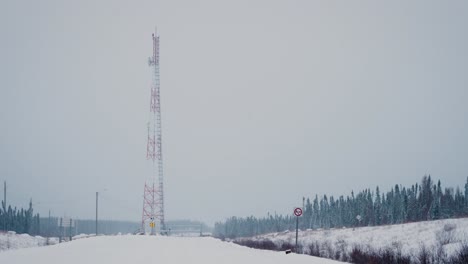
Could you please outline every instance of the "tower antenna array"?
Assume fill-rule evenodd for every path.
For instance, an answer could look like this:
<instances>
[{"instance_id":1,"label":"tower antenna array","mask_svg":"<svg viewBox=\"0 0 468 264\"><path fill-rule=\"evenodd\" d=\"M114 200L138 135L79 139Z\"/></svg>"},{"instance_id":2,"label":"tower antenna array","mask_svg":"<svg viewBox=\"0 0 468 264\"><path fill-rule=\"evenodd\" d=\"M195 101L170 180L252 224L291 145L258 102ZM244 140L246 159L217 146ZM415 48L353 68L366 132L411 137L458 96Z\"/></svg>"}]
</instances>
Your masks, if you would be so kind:
<instances>
[{"instance_id":1,"label":"tower antenna array","mask_svg":"<svg viewBox=\"0 0 468 264\"><path fill-rule=\"evenodd\" d=\"M159 219L159 228L161 233L165 233L164 203L163 180L162 138L160 96L159 48L159 37L156 31L152 34L153 46L153 52L152 57L149 58L148 63L152 70L153 80L152 79L150 102L150 119L148 123L147 154L147 159L152 162L152 183L145 182L143 203L142 226L142 231L146 232L146 226L148 221L151 228L151 235L155 235L155 221ZM157 185L156 182L156 175L157 177Z\"/></svg>"}]
</instances>

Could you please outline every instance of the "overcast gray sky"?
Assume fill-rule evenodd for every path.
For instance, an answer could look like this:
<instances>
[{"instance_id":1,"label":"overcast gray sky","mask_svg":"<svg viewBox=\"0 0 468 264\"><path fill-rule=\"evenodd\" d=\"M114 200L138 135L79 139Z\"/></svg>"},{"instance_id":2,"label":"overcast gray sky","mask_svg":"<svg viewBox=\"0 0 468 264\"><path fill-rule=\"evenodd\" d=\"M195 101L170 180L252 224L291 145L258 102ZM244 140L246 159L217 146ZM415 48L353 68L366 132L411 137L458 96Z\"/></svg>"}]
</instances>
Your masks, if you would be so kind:
<instances>
[{"instance_id":1,"label":"overcast gray sky","mask_svg":"<svg viewBox=\"0 0 468 264\"><path fill-rule=\"evenodd\" d=\"M268 212L291 213L294 206L301 204L301 197L316 194L344 194L379 185L385 191L396 183L408 185L418 182L424 174L430 174L447 186L463 185L468 174L468 1L460 1L115 1L0 1L0 180L9 182L9 203L24 207L32 196L38 212L86 218L94 217L95 192L107 189L101 196L101 216L108 219L141 220L143 184L150 177L146 155L146 123L148 119L151 72L146 62L152 51L151 33L156 25L161 38L161 90L167 219L197 219L212 223L230 216L264 215Z\"/></svg>"}]
</instances>

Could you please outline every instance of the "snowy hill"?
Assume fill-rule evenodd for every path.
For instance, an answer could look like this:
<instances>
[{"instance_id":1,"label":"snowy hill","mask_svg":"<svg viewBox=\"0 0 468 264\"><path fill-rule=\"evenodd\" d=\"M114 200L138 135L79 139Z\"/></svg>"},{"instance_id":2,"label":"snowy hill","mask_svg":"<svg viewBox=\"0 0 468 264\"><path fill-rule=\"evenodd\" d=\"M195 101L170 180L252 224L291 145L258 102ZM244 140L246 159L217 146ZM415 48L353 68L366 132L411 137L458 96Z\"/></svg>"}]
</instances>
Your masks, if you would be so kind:
<instances>
[{"instance_id":1,"label":"snowy hill","mask_svg":"<svg viewBox=\"0 0 468 264\"><path fill-rule=\"evenodd\" d=\"M287 255L282 252L276 252L252 249L210 238L195 238L135 236L102 236L76 240L69 242L46 247L39 247L6 251L0 253L0 263L31 264L52 264L57 263L78 264L89 263L136 264L163 263L167 264L174 263L208 264L213 263L251 263L264 264L287 263L330 264L339 262L330 260L294 254Z\"/></svg>"},{"instance_id":2,"label":"snowy hill","mask_svg":"<svg viewBox=\"0 0 468 264\"><path fill-rule=\"evenodd\" d=\"M376 251L383 250L389 250L400 253L413 259L417 259L422 248L439 257L450 257L458 251L463 243L468 242L468 218L461 219L452 219L420 222L404 224L369 227L320 230L307 230L299 232L298 244L300 244L303 252L310 255L315 249L315 255L323 256L336 259L337 254L345 254L349 255L354 247L359 247L365 251L370 250ZM295 230L283 232L267 234L251 238L243 238L236 240L239 242L250 240L256 241L271 240L274 244L279 245L286 243L295 244Z\"/></svg>"}]
</instances>

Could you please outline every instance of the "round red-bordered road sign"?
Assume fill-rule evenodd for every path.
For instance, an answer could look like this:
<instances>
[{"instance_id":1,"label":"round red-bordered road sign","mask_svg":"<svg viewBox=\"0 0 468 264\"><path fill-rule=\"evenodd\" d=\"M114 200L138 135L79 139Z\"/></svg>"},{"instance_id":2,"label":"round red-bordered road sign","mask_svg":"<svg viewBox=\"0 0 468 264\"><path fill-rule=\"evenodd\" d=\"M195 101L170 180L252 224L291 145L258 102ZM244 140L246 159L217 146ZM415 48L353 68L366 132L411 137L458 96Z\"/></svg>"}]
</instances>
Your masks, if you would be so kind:
<instances>
[{"instance_id":1,"label":"round red-bordered road sign","mask_svg":"<svg viewBox=\"0 0 468 264\"><path fill-rule=\"evenodd\" d=\"M294 211L294 215L298 216L298 217L302 215L303 212L301 208L295 208Z\"/></svg>"}]
</instances>

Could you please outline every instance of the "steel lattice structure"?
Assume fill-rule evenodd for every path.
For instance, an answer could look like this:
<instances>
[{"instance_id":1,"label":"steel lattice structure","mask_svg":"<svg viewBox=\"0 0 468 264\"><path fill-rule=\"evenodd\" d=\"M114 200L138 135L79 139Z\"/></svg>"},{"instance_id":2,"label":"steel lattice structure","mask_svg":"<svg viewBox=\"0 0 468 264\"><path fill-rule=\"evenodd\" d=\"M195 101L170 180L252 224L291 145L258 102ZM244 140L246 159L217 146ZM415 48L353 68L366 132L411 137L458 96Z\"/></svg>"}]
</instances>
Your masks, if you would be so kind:
<instances>
[{"instance_id":1,"label":"steel lattice structure","mask_svg":"<svg viewBox=\"0 0 468 264\"><path fill-rule=\"evenodd\" d=\"M149 58L148 63L152 70L153 77L151 89L150 106L150 119L148 123L147 154L147 159L152 161L153 167L152 184L145 183L143 204L142 225L142 231L145 232L146 223L150 220L151 234L156 235L154 222L157 218L160 223L160 232L165 233L164 203L163 180L162 138L161 118L160 97L159 57L159 37L156 32L152 35L153 45L153 55ZM156 186L156 175L159 183Z\"/></svg>"}]
</instances>

